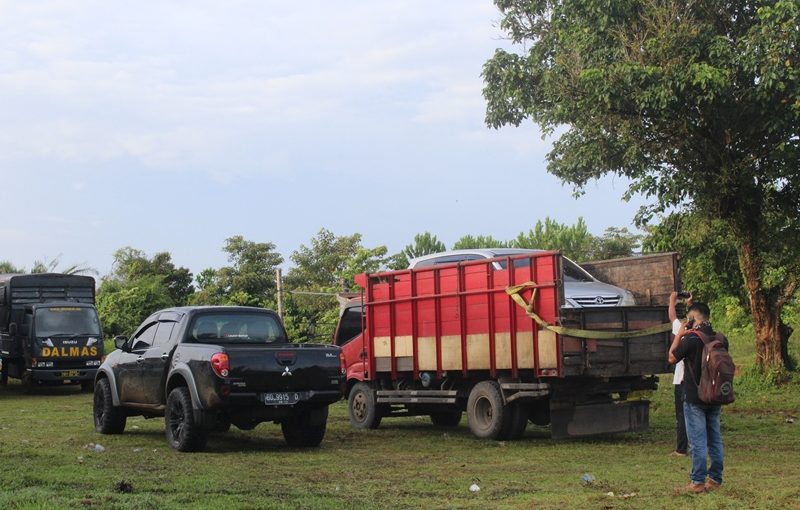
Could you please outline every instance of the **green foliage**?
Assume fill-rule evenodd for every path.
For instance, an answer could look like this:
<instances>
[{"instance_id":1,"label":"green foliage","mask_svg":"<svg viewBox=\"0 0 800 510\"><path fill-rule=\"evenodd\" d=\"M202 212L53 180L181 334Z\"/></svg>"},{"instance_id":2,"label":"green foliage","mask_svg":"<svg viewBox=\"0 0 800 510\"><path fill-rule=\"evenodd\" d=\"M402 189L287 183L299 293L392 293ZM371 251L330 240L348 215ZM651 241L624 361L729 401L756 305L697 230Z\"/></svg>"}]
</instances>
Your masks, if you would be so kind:
<instances>
[{"instance_id":1,"label":"green foliage","mask_svg":"<svg viewBox=\"0 0 800 510\"><path fill-rule=\"evenodd\" d=\"M152 313L160 309L176 305L161 275L145 275L132 280L124 280L104 279L97 296L97 308L106 336L130 335L141 322Z\"/></svg>"},{"instance_id":2,"label":"green foliage","mask_svg":"<svg viewBox=\"0 0 800 510\"><path fill-rule=\"evenodd\" d=\"M643 252L659 252L676 251L681 254L681 272L682 288L692 292L701 300L709 303L732 296L739 307L749 308L744 282L740 268L735 240L727 224L720 220L706 221L697 213L686 212L669 214L656 226L649 227L647 235L642 243Z\"/></svg>"},{"instance_id":3,"label":"green foliage","mask_svg":"<svg viewBox=\"0 0 800 510\"><path fill-rule=\"evenodd\" d=\"M605 260L619 258L629 257L636 251L643 236L631 232L626 228L608 227L602 236L595 238L595 250L592 256L592 260Z\"/></svg>"},{"instance_id":4,"label":"green foliage","mask_svg":"<svg viewBox=\"0 0 800 510\"><path fill-rule=\"evenodd\" d=\"M150 258L142 251L128 246L115 251L112 272L103 278L97 294L97 308L106 335L113 336L122 334L130 335L142 320L157 310L168 307L185 305L193 292L192 275L188 269L173 265L169 252L160 252Z\"/></svg>"},{"instance_id":5,"label":"green foliage","mask_svg":"<svg viewBox=\"0 0 800 510\"><path fill-rule=\"evenodd\" d=\"M274 305L276 288L275 271L283 261L282 256L275 252L275 245L269 242L261 243L246 240L240 235L227 238L223 249L228 255L230 265L218 269L208 268L202 271L197 280L199 291L192 296L191 303L201 305L234 305L267 307Z\"/></svg>"},{"instance_id":6,"label":"green foliage","mask_svg":"<svg viewBox=\"0 0 800 510\"><path fill-rule=\"evenodd\" d=\"M19 268L15 266L9 261L0 261L0 274L4 274L21 273L25 272L23 268Z\"/></svg>"},{"instance_id":7,"label":"green foliage","mask_svg":"<svg viewBox=\"0 0 800 510\"><path fill-rule=\"evenodd\" d=\"M454 243L452 248L453 250L462 249L500 248L505 248L510 246L509 242L497 240L490 235L481 235L475 236L467 234L461 237Z\"/></svg>"},{"instance_id":8,"label":"green foliage","mask_svg":"<svg viewBox=\"0 0 800 510\"><path fill-rule=\"evenodd\" d=\"M526 233L520 233L510 244L516 248L556 250L561 250L564 255L576 261L592 260L596 245L595 237L589 231L583 217L579 218L575 225L562 224L546 216L544 221L538 220L534 227Z\"/></svg>"},{"instance_id":9,"label":"green foliage","mask_svg":"<svg viewBox=\"0 0 800 510\"><path fill-rule=\"evenodd\" d=\"M91 274L97 275L97 271L90 267L79 264L74 264L60 269L58 268L61 255L49 260L45 258L42 260L35 260L30 272L33 274L38 273L58 273L70 275Z\"/></svg>"},{"instance_id":10,"label":"green foliage","mask_svg":"<svg viewBox=\"0 0 800 510\"><path fill-rule=\"evenodd\" d=\"M286 288L295 294L285 300L285 323L292 328L291 337L296 341L330 339L338 319L339 307L335 297L336 293L350 289L355 275L364 272L373 272L379 270L386 262L387 247L366 248L362 245L360 233L347 236L337 236L326 229L321 229L308 246L303 245L290 256L295 266L290 269L285 279ZM307 292L320 293L328 293L325 295L311 295Z\"/></svg>"},{"instance_id":11,"label":"green foliage","mask_svg":"<svg viewBox=\"0 0 800 510\"><path fill-rule=\"evenodd\" d=\"M732 233L754 313L754 319L765 365L781 365L787 338L774 327L783 307L800 285L800 173L800 66L798 62L800 1L727 2L670 0L662 2L584 0L564 1L495 0L502 14L501 27L521 48L519 54L500 50L483 66L488 125L496 127L532 119L548 134L560 133L548 158L548 170L583 193L586 183L610 173L627 178L631 183L623 198L639 195L652 199L636 216L640 224L671 207L688 207L706 221L721 220Z\"/></svg>"}]
</instances>

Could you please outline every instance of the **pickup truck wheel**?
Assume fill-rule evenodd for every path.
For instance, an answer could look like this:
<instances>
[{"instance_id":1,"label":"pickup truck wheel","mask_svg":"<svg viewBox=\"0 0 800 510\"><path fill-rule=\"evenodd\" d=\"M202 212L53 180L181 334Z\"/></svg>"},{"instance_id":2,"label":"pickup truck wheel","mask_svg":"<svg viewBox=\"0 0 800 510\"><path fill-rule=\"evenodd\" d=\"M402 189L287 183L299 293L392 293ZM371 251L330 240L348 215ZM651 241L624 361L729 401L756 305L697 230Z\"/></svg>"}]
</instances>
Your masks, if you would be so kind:
<instances>
[{"instance_id":1,"label":"pickup truck wheel","mask_svg":"<svg viewBox=\"0 0 800 510\"><path fill-rule=\"evenodd\" d=\"M281 422L281 426L284 437L288 445L295 448L310 447L318 447L325 435L328 415L328 406L320 408L304 410Z\"/></svg>"},{"instance_id":2,"label":"pickup truck wheel","mask_svg":"<svg viewBox=\"0 0 800 510\"><path fill-rule=\"evenodd\" d=\"M348 400L349 417L351 425L356 428L363 428L376 429L380 424L382 418L378 413L376 401L376 392L366 383L360 382L355 384L350 393Z\"/></svg>"},{"instance_id":3,"label":"pickup truck wheel","mask_svg":"<svg viewBox=\"0 0 800 510\"><path fill-rule=\"evenodd\" d=\"M443 411L435 413L431 413L430 416L431 422L438 427L456 427L460 423L462 416L462 411L458 410L459 411Z\"/></svg>"},{"instance_id":4,"label":"pickup truck wheel","mask_svg":"<svg viewBox=\"0 0 800 510\"><path fill-rule=\"evenodd\" d=\"M467 409L469 428L476 437L484 439L500 439L504 424L508 424L510 409L504 405L500 388L498 383L494 381L482 381L474 386L468 398Z\"/></svg>"},{"instance_id":5,"label":"pickup truck wheel","mask_svg":"<svg viewBox=\"0 0 800 510\"><path fill-rule=\"evenodd\" d=\"M168 396L165 415L166 435L167 442L175 450L184 452L199 451L205 447L207 436L201 424L195 423L191 398L188 387L180 386L173 389Z\"/></svg>"},{"instance_id":6,"label":"pickup truck wheel","mask_svg":"<svg viewBox=\"0 0 800 510\"><path fill-rule=\"evenodd\" d=\"M112 396L110 384L107 379L104 378L99 380L94 389L93 408L94 423L96 431L103 434L119 434L123 432L126 424L127 416L123 408L114 406Z\"/></svg>"}]
</instances>

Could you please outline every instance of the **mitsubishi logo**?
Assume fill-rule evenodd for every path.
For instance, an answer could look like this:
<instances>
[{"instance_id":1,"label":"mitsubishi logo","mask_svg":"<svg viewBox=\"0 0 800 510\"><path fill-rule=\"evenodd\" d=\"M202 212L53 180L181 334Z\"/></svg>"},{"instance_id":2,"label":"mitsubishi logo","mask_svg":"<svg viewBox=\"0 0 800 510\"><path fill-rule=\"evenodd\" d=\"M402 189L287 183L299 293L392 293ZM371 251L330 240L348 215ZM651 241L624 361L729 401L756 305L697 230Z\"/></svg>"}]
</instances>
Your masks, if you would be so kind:
<instances>
[{"instance_id":1,"label":"mitsubishi logo","mask_svg":"<svg viewBox=\"0 0 800 510\"><path fill-rule=\"evenodd\" d=\"M601 296L599 296L595 298L595 303L599 305L603 305L605 302L604 298Z\"/></svg>"},{"instance_id":2,"label":"mitsubishi logo","mask_svg":"<svg viewBox=\"0 0 800 510\"><path fill-rule=\"evenodd\" d=\"M280 375L283 377L287 376L291 376L293 375L288 366L286 366L283 373Z\"/></svg>"}]
</instances>

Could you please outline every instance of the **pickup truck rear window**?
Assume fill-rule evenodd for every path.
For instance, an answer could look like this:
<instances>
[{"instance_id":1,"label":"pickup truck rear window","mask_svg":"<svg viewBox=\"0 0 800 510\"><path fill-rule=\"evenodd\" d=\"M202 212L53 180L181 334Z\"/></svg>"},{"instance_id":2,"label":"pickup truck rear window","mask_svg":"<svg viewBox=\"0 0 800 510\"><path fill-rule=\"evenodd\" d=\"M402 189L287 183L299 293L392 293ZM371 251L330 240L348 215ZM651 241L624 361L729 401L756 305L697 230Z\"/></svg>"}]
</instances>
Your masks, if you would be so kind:
<instances>
[{"instance_id":1,"label":"pickup truck rear window","mask_svg":"<svg viewBox=\"0 0 800 510\"><path fill-rule=\"evenodd\" d=\"M265 314L245 314L241 313L229 314L221 313L217 314L204 314L195 318L189 332L190 339L202 343L239 343L248 344L283 343L287 341L283 329L274 316Z\"/></svg>"}]
</instances>

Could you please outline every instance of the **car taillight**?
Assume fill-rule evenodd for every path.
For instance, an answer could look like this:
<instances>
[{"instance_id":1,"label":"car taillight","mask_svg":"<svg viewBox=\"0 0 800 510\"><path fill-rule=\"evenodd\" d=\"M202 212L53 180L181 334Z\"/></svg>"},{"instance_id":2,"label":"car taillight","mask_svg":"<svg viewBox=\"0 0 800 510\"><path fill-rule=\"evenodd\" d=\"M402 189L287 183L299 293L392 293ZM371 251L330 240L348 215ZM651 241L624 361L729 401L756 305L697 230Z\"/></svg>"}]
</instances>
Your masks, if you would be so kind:
<instances>
[{"instance_id":1,"label":"car taillight","mask_svg":"<svg viewBox=\"0 0 800 510\"><path fill-rule=\"evenodd\" d=\"M229 358L227 354L220 352L212 355L211 360L211 364L214 371L218 376L223 377L227 377L229 374Z\"/></svg>"},{"instance_id":2,"label":"car taillight","mask_svg":"<svg viewBox=\"0 0 800 510\"><path fill-rule=\"evenodd\" d=\"M346 363L345 356L344 352L340 352L339 356L340 362L340 370L342 375L346 375Z\"/></svg>"}]
</instances>

